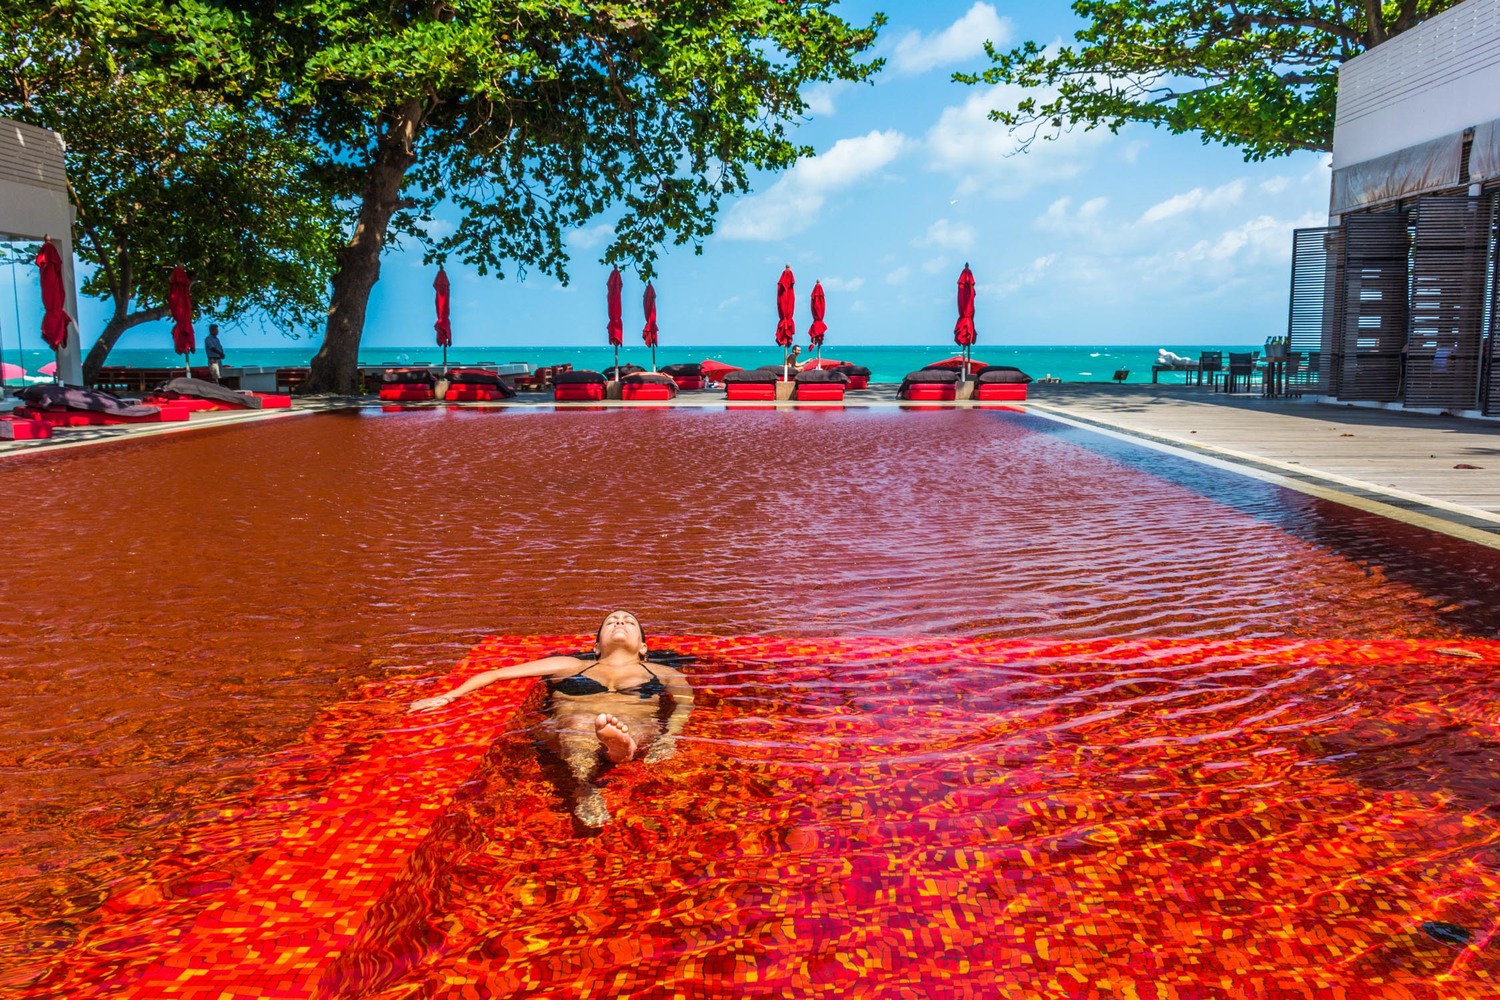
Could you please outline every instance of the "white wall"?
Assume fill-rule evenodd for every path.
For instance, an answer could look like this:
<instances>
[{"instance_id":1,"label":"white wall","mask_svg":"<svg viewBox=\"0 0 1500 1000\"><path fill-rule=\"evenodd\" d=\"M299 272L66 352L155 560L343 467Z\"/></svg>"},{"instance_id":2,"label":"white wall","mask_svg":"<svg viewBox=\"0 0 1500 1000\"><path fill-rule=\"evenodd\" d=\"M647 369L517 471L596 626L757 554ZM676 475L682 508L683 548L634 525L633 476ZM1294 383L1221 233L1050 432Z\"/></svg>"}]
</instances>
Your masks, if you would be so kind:
<instances>
[{"instance_id":1,"label":"white wall","mask_svg":"<svg viewBox=\"0 0 1500 1000\"><path fill-rule=\"evenodd\" d=\"M1471 127L1500 117L1500 0L1465 0L1457 6L1347 62L1340 70L1333 164L1335 170Z\"/></svg>"},{"instance_id":2,"label":"white wall","mask_svg":"<svg viewBox=\"0 0 1500 1000\"><path fill-rule=\"evenodd\" d=\"M45 236L51 236L62 257L67 310L75 319L78 315L73 250L71 239L73 211L68 199L61 137L47 130L0 118L0 236L41 240ZM79 334L75 325L70 326L67 342L58 352L58 372L64 383L79 384L82 380Z\"/></svg>"}]
</instances>

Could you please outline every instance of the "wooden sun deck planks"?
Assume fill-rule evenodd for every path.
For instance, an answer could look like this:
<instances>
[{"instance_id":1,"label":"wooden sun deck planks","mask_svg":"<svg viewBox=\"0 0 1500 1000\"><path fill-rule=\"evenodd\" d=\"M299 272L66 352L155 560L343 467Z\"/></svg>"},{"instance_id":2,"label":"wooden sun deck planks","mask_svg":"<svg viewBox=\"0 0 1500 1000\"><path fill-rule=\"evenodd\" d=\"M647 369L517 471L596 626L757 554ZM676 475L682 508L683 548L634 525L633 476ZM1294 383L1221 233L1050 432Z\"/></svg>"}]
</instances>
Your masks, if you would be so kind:
<instances>
[{"instance_id":1,"label":"wooden sun deck planks","mask_svg":"<svg viewBox=\"0 0 1500 1000\"><path fill-rule=\"evenodd\" d=\"M1500 530L1500 423L1406 412L1216 394L1209 391L1168 386L1070 384L1035 388L1031 402L1038 409L1211 452L1217 450L1288 467L1357 481L1378 490L1391 490L1487 514Z\"/></svg>"}]
</instances>

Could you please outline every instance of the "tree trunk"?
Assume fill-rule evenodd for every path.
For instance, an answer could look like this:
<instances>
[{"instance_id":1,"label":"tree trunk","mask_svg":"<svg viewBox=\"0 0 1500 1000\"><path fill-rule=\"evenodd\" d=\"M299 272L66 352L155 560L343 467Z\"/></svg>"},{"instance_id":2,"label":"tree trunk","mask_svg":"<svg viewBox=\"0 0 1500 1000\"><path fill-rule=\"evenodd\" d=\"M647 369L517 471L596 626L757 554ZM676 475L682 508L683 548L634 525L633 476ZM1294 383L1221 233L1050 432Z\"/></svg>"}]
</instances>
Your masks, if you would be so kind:
<instances>
[{"instance_id":1,"label":"tree trunk","mask_svg":"<svg viewBox=\"0 0 1500 1000\"><path fill-rule=\"evenodd\" d=\"M347 246L340 251L338 267L332 281L332 291L323 343L311 363L311 370L302 392L354 394L361 392L357 361L369 296L378 278L390 219L399 206L404 174L416 160L414 145L424 125L426 110L421 100L414 98L403 103L391 113L387 129L378 141L363 190L356 226Z\"/></svg>"},{"instance_id":2,"label":"tree trunk","mask_svg":"<svg viewBox=\"0 0 1500 1000\"><path fill-rule=\"evenodd\" d=\"M84 362L82 375L84 384L91 386L97 381L98 374L112 349L125 331L141 323L158 321L167 317L170 311L165 307L159 306L129 314L117 310L91 348Z\"/></svg>"}]
</instances>

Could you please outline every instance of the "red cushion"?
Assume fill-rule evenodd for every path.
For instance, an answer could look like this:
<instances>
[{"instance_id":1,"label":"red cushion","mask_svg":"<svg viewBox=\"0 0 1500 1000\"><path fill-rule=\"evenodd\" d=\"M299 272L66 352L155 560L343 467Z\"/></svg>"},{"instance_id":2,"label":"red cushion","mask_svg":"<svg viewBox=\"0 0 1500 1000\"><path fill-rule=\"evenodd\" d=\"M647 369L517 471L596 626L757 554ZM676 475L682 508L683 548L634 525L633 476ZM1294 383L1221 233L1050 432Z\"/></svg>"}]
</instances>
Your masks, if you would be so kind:
<instances>
[{"instance_id":1,"label":"red cushion","mask_svg":"<svg viewBox=\"0 0 1500 1000\"><path fill-rule=\"evenodd\" d=\"M222 403L213 400L190 397L173 398L164 396L150 395L143 397L143 402L161 407L166 406L174 406L182 408L190 412L211 411L231 408Z\"/></svg>"},{"instance_id":2,"label":"red cushion","mask_svg":"<svg viewBox=\"0 0 1500 1000\"><path fill-rule=\"evenodd\" d=\"M291 407L291 399L290 395L262 393L250 393L261 400L261 409L282 409Z\"/></svg>"},{"instance_id":3,"label":"red cushion","mask_svg":"<svg viewBox=\"0 0 1500 1000\"><path fill-rule=\"evenodd\" d=\"M388 383L381 386L379 398L385 401L418 401L434 399L434 387L426 384L402 383Z\"/></svg>"},{"instance_id":4,"label":"red cushion","mask_svg":"<svg viewBox=\"0 0 1500 1000\"><path fill-rule=\"evenodd\" d=\"M703 389L705 385L705 379L701 376L672 376L679 389L684 390L698 390Z\"/></svg>"},{"instance_id":5,"label":"red cushion","mask_svg":"<svg viewBox=\"0 0 1500 1000\"><path fill-rule=\"evenodd\" d=\"M951 383L909 383L906 390L906 398L912 400L954 400L956 396L955 386Z\"/></svg>"},{"instance_id":6,"label":"red cushion","mask_svg":"<svg viewBox=\"0 0 1500 1000\"><path fill-rule=\"evenodd\" d=\"M795 399L806 401L833 400L843 400L845 386L841 383L801 383L796 386L795 393Z\"/></svg>"},{"instance_id":7,"label":"red cushion","mask_svg":"<svg viewBox=\"0 0 1500 1000\"><path fill-rule=\"evenodd\" d=\"M139 416L122 416L91 411L74 410L54 411L37 411L19 407L16 412L26 418L45 421L52 426L75 427L185 421L189 420L190 410L174 405L162 406L156 413Z\"/></svg>"},{"instance_id":8,"label":"red cushion","mask_svg":"<svg viewBox=\"0 0 1500 1000\"><path fill-rule=\"evenodd\" d=\"M979 383L976 388L973 399L987 401L1022 401L1027 399L1027 385L1023 383Z\"/></svg>"},{"instance_id":9,"label":"red cushion","mask_svg":"<svg viewBox=\"0 0 1500 1000\"><path fill-rule=\"evenodd\" d=\"M621 399L626 400L669 400L675 397L672 387L665 384L655 383L632 384L627 382L621 385Z\"/></svg>"},{"instance_id":10,"label":"red cushion","mask_svg":"<svg viewBox=\"0 0 1500 1000\"><path fill-rule=\"evenodd\" d=\"M554 400L559 401L601 401L605 399L606 391L605 385L601 383L562 383L554 385Z\"/></svg>"},{"instance_id":11,"label":"red cushion","mask_svg":"<svg viewBox=\"0 0 1500 1000\"><path fill-rule=\"evenodd\" d=\"M772 383L737 383L731 382L726 385L726 398L733 400L767 400L774 401L776 397L776 385Z\"/></svg>"},{"instance_id":12,"label":"red cushion","mask_svg":"<svg viewBox=\"0 0 1500 1000\"><path fill-rule=\"evenodd\" d=\"M449 401L495 401L507 398L503 390L491 385L459 383L452 383L446 391L444 398Z\"/></svg>"},{"instance_id":13,"label":"red cushion","mask_svg":"<svg viewBox=\"0 0 1500 1000\"><path fill-rule=\"evenodd\" d=\"M864 389L868 388L868 376L862 375L850 375L849 380L848 389Z\"/></svg>"},{"instance_id":14,"label":"red cushion","mask_svg":"<svg viewBox=\"0 0 1500 1000\"><path fill-rule=\"evenodd\" d=\"M0 417L0 440L33 440L51 438L51 425L47 421L24 418Z\"/></svg>"}]
</instances>

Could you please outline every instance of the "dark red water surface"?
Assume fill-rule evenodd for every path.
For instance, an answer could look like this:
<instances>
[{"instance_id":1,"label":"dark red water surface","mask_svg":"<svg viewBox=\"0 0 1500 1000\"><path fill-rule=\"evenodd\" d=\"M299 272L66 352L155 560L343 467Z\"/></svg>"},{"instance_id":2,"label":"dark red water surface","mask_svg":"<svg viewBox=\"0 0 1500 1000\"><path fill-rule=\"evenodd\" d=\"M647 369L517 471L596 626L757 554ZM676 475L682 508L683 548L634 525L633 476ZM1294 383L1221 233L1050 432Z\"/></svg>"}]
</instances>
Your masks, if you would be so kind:
<instances>
[{"instance_id":1,"label":"dark red water surface","mask_svg":"<svg viewBox=\"0 0 1500 1000\"><path fill-rule=\"evenodd\" d=\"M1275 488L1014 415L971 412L663 412L442 412L323 415L5 460L0 478L13 502L3 527L11 558L0 588L0 830L0 983L21 984L89 927L100 902L241 790L305 732L321 708L394 671L445 669L485 635L579 633L615 606L636 610L652 633L734 636L948 635L1006 639L1453 639L1497 636L1495 554Z\"/></svg>"}]
</instances>

